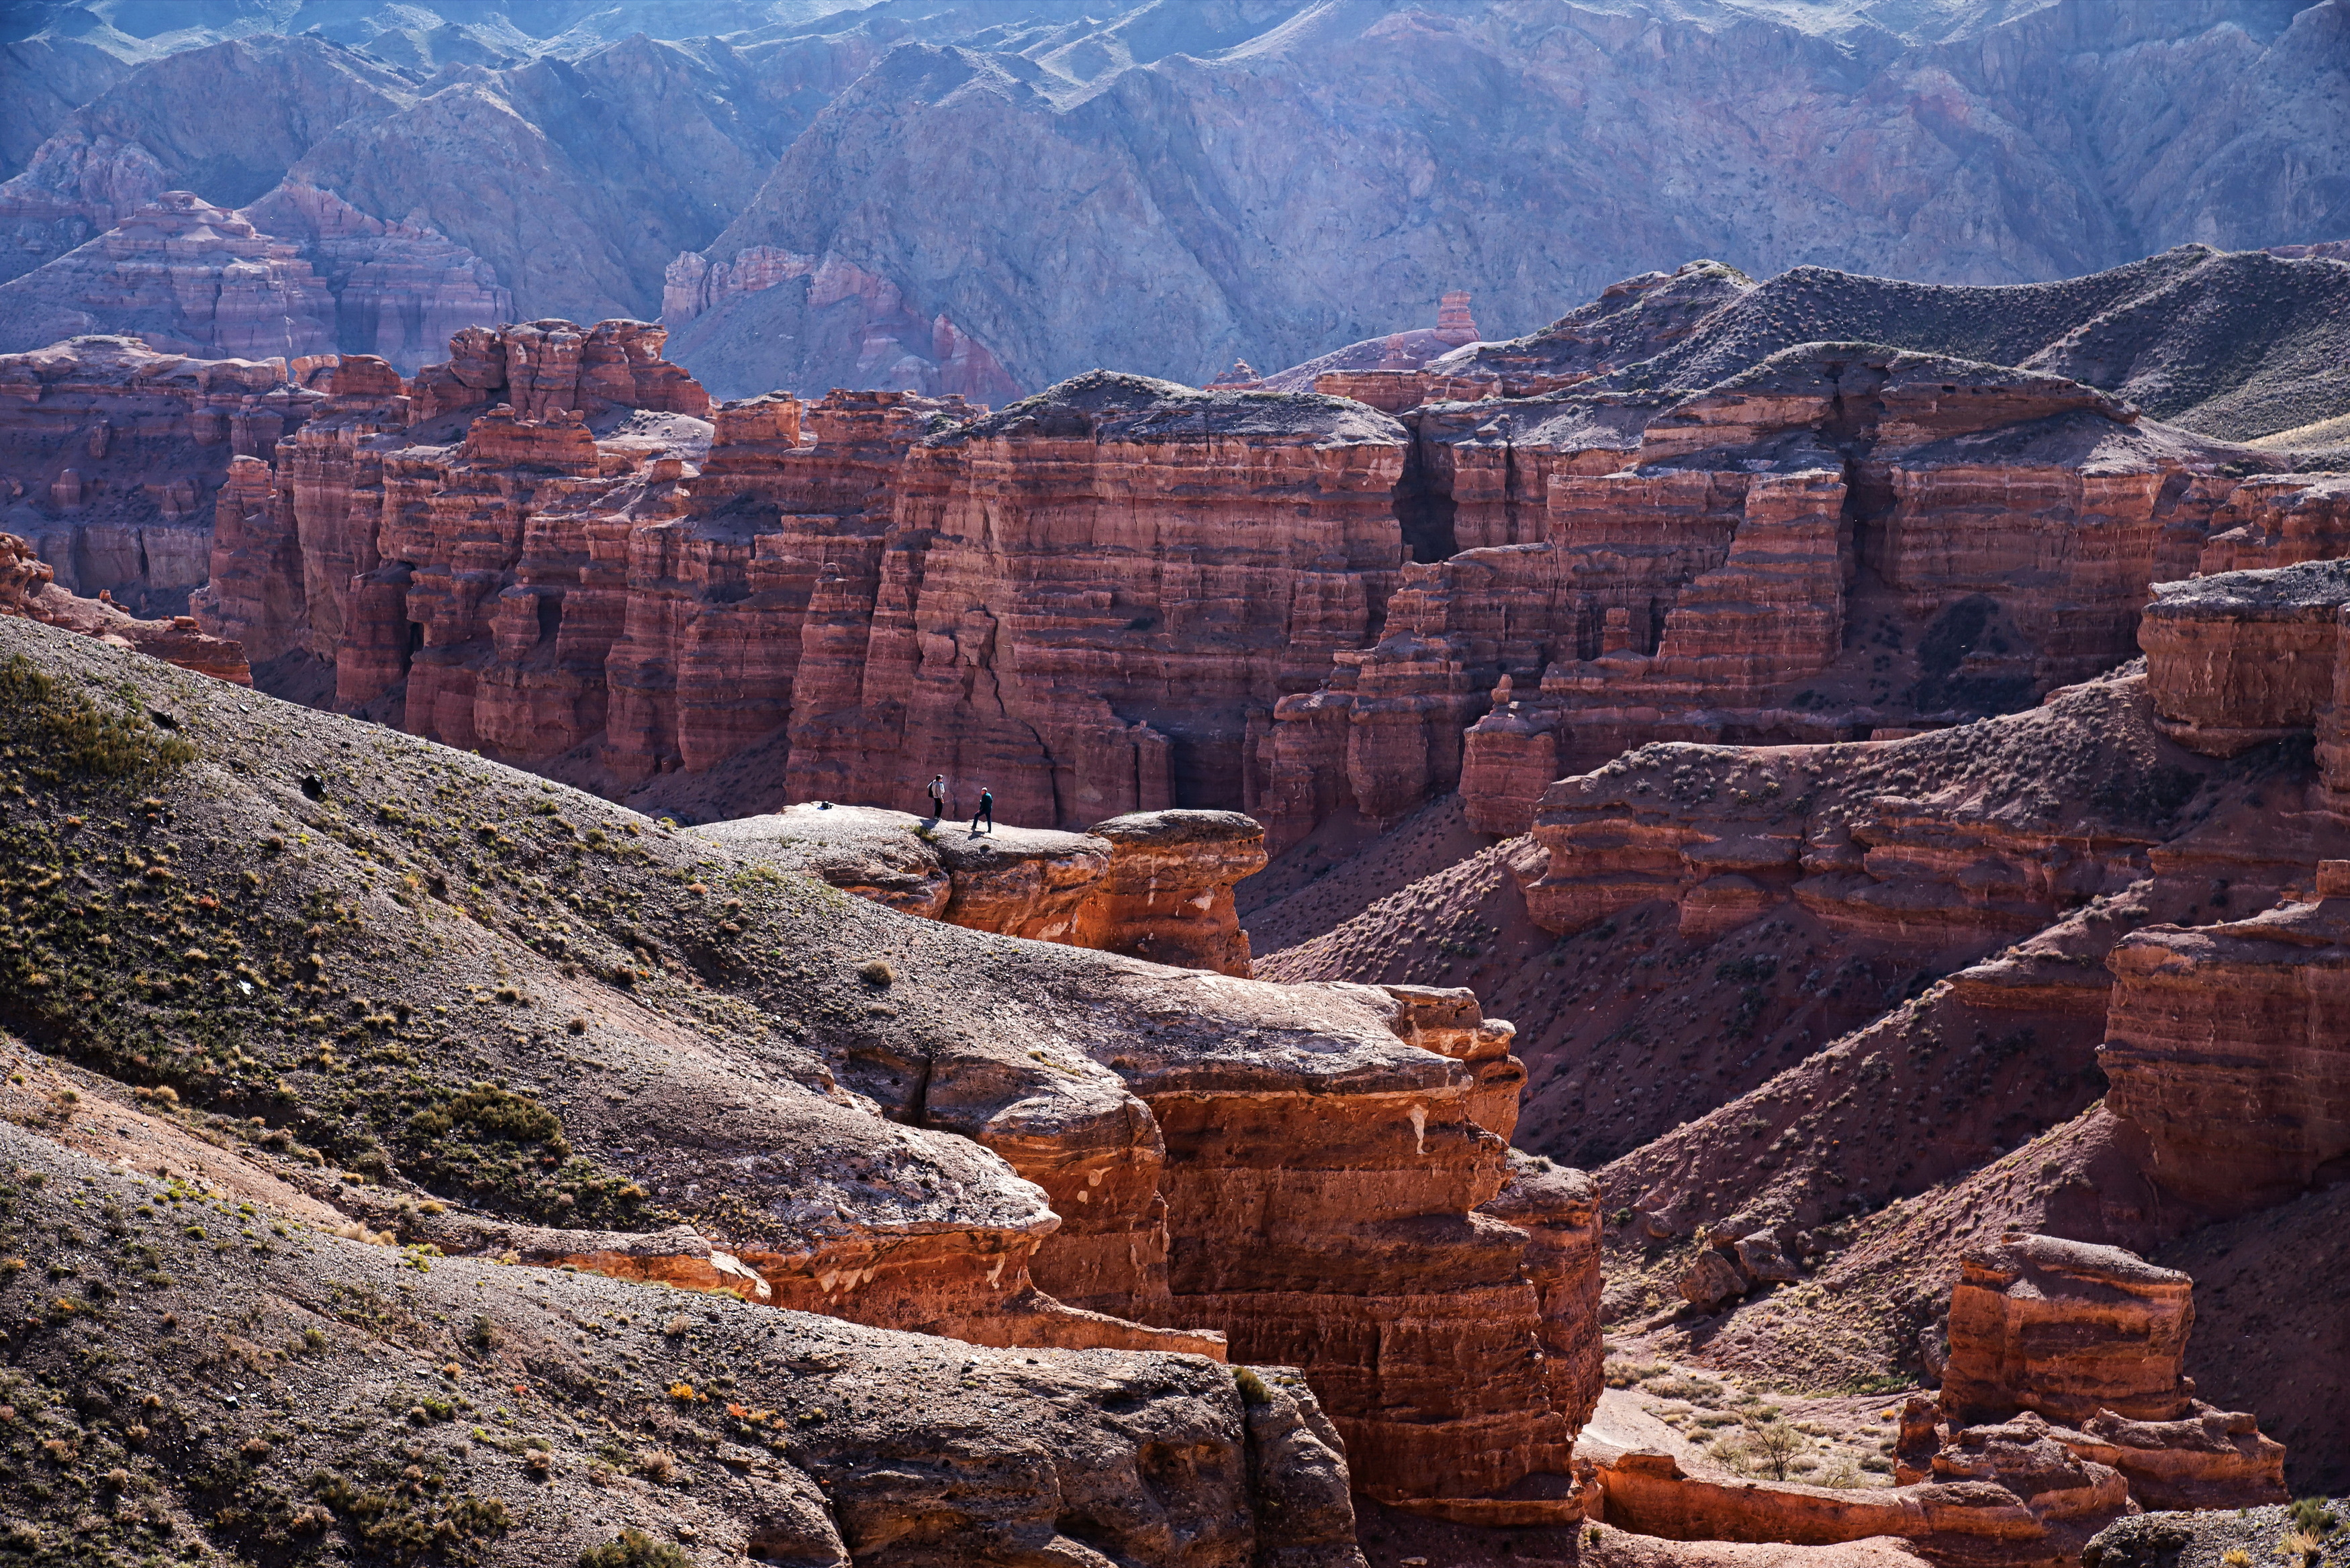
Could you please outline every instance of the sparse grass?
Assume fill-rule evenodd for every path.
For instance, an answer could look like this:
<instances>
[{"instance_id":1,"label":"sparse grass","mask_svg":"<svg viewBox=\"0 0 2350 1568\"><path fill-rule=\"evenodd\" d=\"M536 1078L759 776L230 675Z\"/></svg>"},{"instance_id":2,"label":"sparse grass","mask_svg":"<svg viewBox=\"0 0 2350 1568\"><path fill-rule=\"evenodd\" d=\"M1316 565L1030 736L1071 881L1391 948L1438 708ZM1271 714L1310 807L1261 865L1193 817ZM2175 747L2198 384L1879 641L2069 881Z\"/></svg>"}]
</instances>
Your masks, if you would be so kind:
<instances>
[{"instance_id":1,"label":"sparse grass","mask_svg":"<svg viewBox=\"0 0 2350 1568\"><path fill-rule=\"evenodd\" d=\"M1640 1363L1612 1359L1605 1364L1604 1376L1607 1387L1628 1388L1638 1385L1650 1378L1662 1376L1670 1369L1665 1363Z\"/></svg>"},{"instance_id":2,"label":"sparse grass","mask_svg":"<svg viewBox=\"0 0 2350 1568\"><path fill-rule=\"evenodd\" d=\"M629 1527L608 1543L582 1551L579 1559L580 1568L691 1568L693 1559L677 1544L658 1542L638 1530Z\"/></svg>"},{"instance_id":3,"label":"sparse grass","mask_svg":"<svg viewBox=\"0 0 2350 1568\"><path fill-rule=\"evenodd\" d=\"M165 775L196 758L196 748L182 737L160 730L141 709L135 689L126 685L115 692L117 706L110 710L67 688L20 653L0 661L0 762L13 762L28 775L43 783L62 784L81 780L149 780Z\"/></svg>"}]
</instances>

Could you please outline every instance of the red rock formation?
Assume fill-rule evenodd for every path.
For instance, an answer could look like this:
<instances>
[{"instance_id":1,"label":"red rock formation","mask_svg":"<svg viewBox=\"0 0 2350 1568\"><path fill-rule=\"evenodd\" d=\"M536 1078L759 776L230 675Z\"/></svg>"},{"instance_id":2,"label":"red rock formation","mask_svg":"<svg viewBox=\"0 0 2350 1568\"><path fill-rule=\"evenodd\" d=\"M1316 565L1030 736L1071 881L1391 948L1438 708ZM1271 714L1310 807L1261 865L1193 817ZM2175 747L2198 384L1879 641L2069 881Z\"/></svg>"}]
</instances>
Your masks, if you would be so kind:
<instances>
[{"instance_id":1,"label":"red rock formation","mask_svg":"<svg viewBox=\"0 0 2350 1568\"><path fill-rule=\"evenodd\" d=\"M787 788L795 798L902 799L933 772L992 787L1008 820L1071 826L1180 803L1249 808L1253 752L1276 701L1315 684L1334 652L1357 645L1377 627L1400 553L1388 504L1404 456L1400 427L1365 408L1317 398L1200 392L1139 378L1096 373L912 447L898 477L895 517L876 573L869 637L849 672L826 673L821 695L795 698Z\"/></svg>"},{"instance_id":2,"label":"red rock formation","mask_svg":"<svg viewBox=\"0 0 2350 1568\"><path fill-rule=\"evenodd\" d=\"M284 358L207 360L155 352L132 338L82 337L29 353L0 356L0 517L57 569L59 584L83 596L104 591L151 611L179 608L206 576L206 520L226 468L236 456L265 454L307 418L320 396L288 379L294 369Z\"/></svg>"},{"instance_id":3,"label":"red rock formation","mask_svg":"<svg viewBox=\"0 0 2350 1568\"><path fill-rule=\"evenodd\" d=\"M1244 979L1252 972L1248 937L1239 928L1232 890L1235 883L1263 869L1266 863L1263 828L1252 819L1232 812L1165 811L1123 815L1093 825L1087 833L1110 846L1107 867L1083 903L1072 939L1076 944L1187 968L1207 969Z\"/></svg>"},{"instance_id":4,"label":"red rock formation","mask_svg":"<svg viewBox=\"0 0 2350 1568\"><path fill-rule=\"evenodd\" d=\"M161 621L136 618L106 600L82 599L55 586L53 568L36 557L28 543L11 535L0 533L0 616L16 616L84 635L234 684L253 684L245 654L237 643L202 633L193 618L182 616Z\"/></svg>"},{"instance_id":5,"label":"red rock formation","mask_svg":"<svg viewBox=\"0 0 2350 1568\"><path fill-rule=\"evenodd\" d=\"M2029 1412L2007 1423L1960 1429L1936 1456L1929 1481L1872 1490L1690 1475L1666 1453L1635 1451L1598 1469L1606 1518L1612 1525L1679 1540L1772 1541L1819 1544L1879 1536L1901 1538L1919 1555L1937 1564L2008 1563L2057 1568L2078 1562L2080 1549L2097 1530L2133 1511L2123 1476L2106 1465L2074 1456L2046 1421Z\"/></svg>"},{"instance_id":6,"label":"red rock formation","mask_svg":"<svg viewBox=\"0 0 2350 1568\"><path fill-rule=\"evenodd\" d=\"M2101 1064L2113 1085L2108 1102L2115 1114L2142 1129L2151 1144L2152 1177L2162 1188L2208 1210L2232 1214L2290 1197L2350 1153L2350 1078L2344 1057L2350 1046L2337 1023L2350 991L2342 979L2350 945L2350 862L2326 861L2317 868L2312 901L2289 901L2246 919L2189 929L2157 925L2118 943L2109 960L2116 983Z\"/></svg>"},{"instance_id":7,"label":"red rock formation","mask_svg":"<svg viewBox=\"0 0 2350 1568\"><path fill-rule=\"evenodd\" d=\"M2323 474L2314 476L2253 476L2236 485L2226 502L2212 514L2212 534L2197 562L2197 572L2207 576L2243 569L2276 567L2350 556L2350 477Z\"/></svg>"},{"instance_id":8,"label":"red rock formation","mask_svg":"<svg viewBox=\"0 0 2350 1568\"><path fill-rule=\"evenodd\" d=\"M683 252L666 267L661 320L675 329L723 309L733 300L805 279L805 307L810 314L827 313L835 317L824 336L861 345L854 369L857 384L992 403L1018 397L1018 388L992 350L941 311L929 318L910 308L896 283L831 254L816 256L764 245L743 248L728 262L713 262L705 254Z\"/></svg>"},{"instance_id":9,"label":"red rock formation","mask_svg":"<svg viewBox=\"0 0 2350 1568\"><path fill-rule=\"evenodd\" d=\"M972 1337L1007 1332L983 1320L1003 1303L987 1290L1021 1271L1061 1303L1120 1318L1224 1332L1235 1358L1300 1366L1344 1434L1357 1481L1382 1500L1471 1523L1555 1523L1581 1516L1567 1451L1597 1397L1597 1194L1581 1175L1506 1154L1523 1066L1507 1054L1508 1024L1482 1017L1471 993L1406 987L1279 987L1133 962L1120 989L1152 999L1146 1025L1074 1059L1051 1050L1005 1051L982 1041L925 1059L903 1114L983 1143L1045 1191L1060 1223L1053 1232L878 1244L862 1262L832 1246L805 1265L743 1254L787 1303ZM729 853L806 871L897 908L1013 935L1047 917L1066 940L1066 875L1088 860L1102 887L1111 840L1034 832L1006 836L1002 854L956 857L970 836L878 809L808 806L693 831ZM900 1073L870 1084L877 1095L908 1096ZM1180 847L1161 836L1144 840L1162 858Z\"/></svg>"},{"instance_id":10,"label":"red rock formation","mask_svg":"<svg viewBox=\"0 0 2350 1568\"><path fill-rule=\"evenodd\" d=\"M2147 874L2150 850L2168 837L2168 817L2159 802L2131 796L2127 813L2036 793L2040 781L2018 772L1989 796L1952 778L1968 757L2036 751L2058 737L2095 736L2102 753L2075 753L2107 783L2171 766L2152 752L2143 711L2146 682L2124 677L2071 689L2034 712L1990 721L1984 732L1937 732L1900 741L1751 749L1658 747L1548 788L1533 833L1550 860L1525 889L1529 910L1546 929L1575 930L1650 898L1673 899L1683 933L1716 936L1793 901L1844 939L1884 942L1914 950L1983 950L2053 924L2064 909L2102 893L2117 892ZM2101 779L2075 770L2070 784L2092 791ZM1895 793L1895 780L1919 794Z\"/></svg>"},{"instance_id":11,"label":"red rock formation","mask_svg":"<svg viewBox=\"0 0 2350 1568\"><path fill-rule=\"evenodd\" d=\"M849 659L869 633L890 509L889 483L906 452L934 426L969 410L900 392L837 392L810 406L778 393L719 408L709 457L674 520L628 532L626 611L607 663L612 701L602 760L618 778L631 782L681 768L699 772L776 732L807 705L855 701L859 670ZM902 802L920 795L914 775L903 772L872 793L825 787L795 792L790 798Z\"/></svg>"},{"instance_id":12,"label":"red rock formation","mask_svg":"<svg viewBox=\"0 0 2350 1568\"><path fill-rule=\"evenodd\" d=\"M1510 1182L1479 1211L1527 1232L1524 1268L1536 1291L1550 1404L1565 1423L1578 1429L1590 1418L1603 1386L1603 1363L1600 1249L1600 1193L1596 1183L1585 1174L1513 1148L1509 1158Z\"/></svg>"},{"instance_id":13,"label":"red rock formation","mask_svg":"<svg viewBox=\"0 0 2350 1568\"><path fill-rule=\"evenodd\" d=\"M212 205L190 192L166 192L96 239L0 287L0 331L27 347L90 333L136 334L154 350L214 358L284 358L333 353L337 348L334 298L293 243L260 232L242 214Z\"/></svg>"},{"instance_id":14,"label":"red rock formation","mask_svg":"<svg viewBox=\"0 0 2350 1568\"><path fill-rule=\"evenodd\" d=\"M1107 950L1171 965L1248 976L1247 940L1234 913L1231 886L1263 867L1262 829L1235 813L1170 812L1114 818L1085 835L1003 826L990 833L877 808L805 803L776 814L709 824L691 831L714 841L758 845L781 862L874 902L970 929ZM1473 996L1457 993L1469 1023L1453 1033L1473 1035L1478 1017ZM1465 1056L1436 1035L1409 1037L1448 1054Z\"/></svg>"},{"instance_id":15,"label":"red rock formation","mask_svg":"<svg viewBox=\"0 0 2350 1568\"><path fill-rule=\"evenodd\" d=\"M2139 640L2147 656L2148 681L2164 733L2204 755L2230 756L2286 734L2310 732L2334 701L2340 609L2350 601L2350 563L2324 560L2272 569L2239 571L2159 586L2140 626Z\"/></svg>"},{"instance_id":16,"label":"red rock formation","mask_svg":"<svg viewBox=\"0 0 2350 1568\"><path fill-rule=\"evenodd\" d=\"M631 408L702 416L709 411L708 397L683 369L660 358L668 329L642 322L610 319L586 329L567 321L543 320L522 325L467 328L450 339L451 362L424 368L415 378L413 419L419 423L452 410L499 402L508 403L524 421L541 421L561 413L594 414L605 408Z\"/></svg>"},{"instance_id":17,"label":"red rock formation","mask_svg":"<svg viewBox=\"0 0 2350 1568\"><path fill-rule=\"evenodd\" d=\"M265 233L294 242L333 298L335 343L342 352L372 355L409 372L444 353L452 335L465 328L508 321L515 315L513 298L490 264L429 226L382 220L359 211L330 191L300 183L282 183L238 214Z\"/></svg>"},{"instance_id":18,"label":"red rock formation","mask_svg":"<svg viewBox=\"0 0 2350 1568\"><path fill-rule=\"evenodd\" d=\"M1587 1290L1587 1264L1570 1261L1583 1232L1572 1193L1534 1196L1528 1205L1554 1217L1532 1270L1527 1232L1480 1211L1509 1179L1503 1142L1474 1121L1475 1077L1467 1066L1419 1049L1396 1058L1376 1049L1351 1066L1337 1055L1190 1054L1177 1048L1180 1024L1170 1017L1168 1029L1111 1054L1110 1064L1149 1108L1165 1140L1164 1193L1173 1319L1225 1328L1236 1359L1286 1360L1304 1368L1344 1438L1357 1487L1381 1501L1444 1517L1498 1523L1573 1520L1585 1511L1566 1460L1596 1366L1575 1362L1574 1403L1554 1405L1540 1279L1557 1299ZM1232 994L1266 1030L1289 1031L1304 1021L1316 988L1265 988ZM1349 1090L1335 1096L1315 1085L1342 1073ZM1194 983L1222 988L1243 983L1203 975Z\"/></svg>"},{"instance_id":19,"label":"red rock formation","mask_svg":"<svg viewBox=\"0 0 2350 1568\"><path fill-rule=\"evenodd\" d=\"M2012 701L2125 659L2148 582L2189 570L2230 482L2215 471L2237 452L2138 421L2134 409L2063 379L1847 347L1810 346L1682 400L1624 392L1419 410L1415 460L1427 493L1450 512L1449 559L1410 570L1378 647L1346 657L1326 690L1283 704L1271 736L1260 810L1278 847L1346 802L1383 823L1457 783L1482 829L1520 831L1543 784L1652 739L1804 742L1868 733L1896 703L1888 659L1851 624L1929 626L1904 702L1911 712Z\"/></svg>"},{"instance_id":20,"label":"red rock formation","mask_svg":"<svg viewBox=\"0 0 2350 1568\"><path fill-rule=\"evenodd\" d=\"M2260 1434L2252 1415L2220 1411L2193 1398L2194 1384L2180 1372L2195 1315L2189 1276L2154 1266L2118 1248L2012 1232L1967 1253L1950 1301L1948 1360L1937 1411L1914 1396L1904 1415L1897 1475L1906 1482L1945 1471L1951 1449L1965 1447L1963 1428L2026 1412L2054 1423L2047 1435L2079 1459L2112 1468L2124 1478L2136 1502L2147 1508L2246 1507L2284 1500L2283 1447Z\"/></svg>"},{"instance_id":21,"label":"red rock formation","mask_svg":"<svg viewBox=\"0 0 2350 1568\"><path fill-rule=\"evenodd\" d=\"M2194 1315L2189 1276L2149 1265L2125 1251L2043 1237L2012 1234L1967 1253L1950 1302L1948 1364L1940 1397L1952 1420L1965 1424L2001 1419L2023 1408L2071 1426L2108 1409L2133 1420L2167 1421L2184 1414L2192 1392L2179 1372Z\"/></svg>"}]
</instances>

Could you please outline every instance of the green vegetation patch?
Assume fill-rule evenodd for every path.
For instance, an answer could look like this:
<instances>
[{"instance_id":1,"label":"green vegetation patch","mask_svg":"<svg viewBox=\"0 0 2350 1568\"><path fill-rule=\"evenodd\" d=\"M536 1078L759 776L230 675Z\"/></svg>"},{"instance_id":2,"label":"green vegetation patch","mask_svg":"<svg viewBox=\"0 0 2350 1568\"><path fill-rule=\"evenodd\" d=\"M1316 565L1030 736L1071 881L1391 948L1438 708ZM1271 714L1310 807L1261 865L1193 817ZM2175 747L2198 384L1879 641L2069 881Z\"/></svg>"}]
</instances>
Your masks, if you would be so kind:
<instances>
[{"instance_id":1,"label":"green vegetation patch","mask_svg":"<svg viewBox=\"0 0 2350 1568\"><path fill-rule=\"evenodd\" d=\"M27 775L52 785L85 780L145 780L162 776L193 760L198 753L191 742L157 726L139 705L137 693L126 684L115 693L120 706L110 709L67 688L20 653L0 660L0 759L19 763Z\"/></svg>"}]
</instances>

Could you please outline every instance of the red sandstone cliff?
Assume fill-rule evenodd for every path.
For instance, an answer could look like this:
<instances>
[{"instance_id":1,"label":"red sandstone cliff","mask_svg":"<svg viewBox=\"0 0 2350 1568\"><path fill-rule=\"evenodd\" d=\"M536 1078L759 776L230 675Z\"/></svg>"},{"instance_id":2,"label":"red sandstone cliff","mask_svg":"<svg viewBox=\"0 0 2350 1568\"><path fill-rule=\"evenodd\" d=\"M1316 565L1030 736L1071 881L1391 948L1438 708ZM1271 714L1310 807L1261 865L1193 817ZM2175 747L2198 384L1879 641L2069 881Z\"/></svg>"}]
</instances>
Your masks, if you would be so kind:
<instances>
[{"instance_id":1,"label":"red sandstone cliff","mask_svg":"<svg viewBox=\"0 0 2350 1568\"><path fill-rule=\"evenodd\" d=\"M298 428L321 399L304 383L322 370L324 362L199 358L158 352L130 337L81 337L28 353L0 356L0 525L26 539L57 569L59 585L88 597L103 590L150 613L177 612L207 579L208 521L227 468L239 456L267 454L285 433Z\"/></svg>"},{"instance_id":2,"label":"red sandstone cliff","mask_svg":"<svg viewBox=\"0 0 2350 1568\"><path fill-rule=\"evenodd\" d=\"M1421 484L1449 516L1448 559L1409 568L1378 646L1346 656L1326 690L1282 704L1268 744L1258 814L1284 846L1344 803L1386 823L1433 794L1458 787L1482 830L1522 831L1544 784L1651 740L1800 742L1855 737L1918 715L1995 711L2128 658L2147 584L2189 571L2234 483L2217 470L2249 454L2142 421L2129 406L2064 379L1853 345L1807 345L1690 398L1616 390L1417 411L1413 418Z\"/></svg>"}]
</instances>

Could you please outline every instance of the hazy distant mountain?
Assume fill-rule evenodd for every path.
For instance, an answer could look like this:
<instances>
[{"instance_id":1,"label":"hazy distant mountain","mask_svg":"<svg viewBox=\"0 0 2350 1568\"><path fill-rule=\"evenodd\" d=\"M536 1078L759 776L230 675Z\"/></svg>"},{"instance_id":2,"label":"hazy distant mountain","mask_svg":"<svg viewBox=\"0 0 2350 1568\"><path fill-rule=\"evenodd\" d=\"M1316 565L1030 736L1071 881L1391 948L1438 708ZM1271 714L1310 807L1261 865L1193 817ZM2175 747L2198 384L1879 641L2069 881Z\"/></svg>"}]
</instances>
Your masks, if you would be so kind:
<instances>
[{"instance_id":1,"label":"hazy distant mountain","mask_svg":"<svg viewBox=\"0 0 2350 1568\"><path fill-rule=\"evenodd\" d=\"M280 179L330 190L369 215L434 229L490 265L523 315L671 315L679 354L723 392L877 381L944 389L1034 387L1097 363L1202 381L1240 358L1275 367L1430 318L1440 292L1465 287L1488 334L1527 332L1614 279L1707 254L1762 277L1805 264L1932 282L1996 284L2083 275L2190 241L2234 250L2350 234L2350 0L896 0L848 8L826 0L557 0L377 5L289 0L95 0L13 6L0 48L0 154L43 136L0 192L1 275L24 272L85 242L165 188L244 203Z\"/></svg>"}]
</instances>

